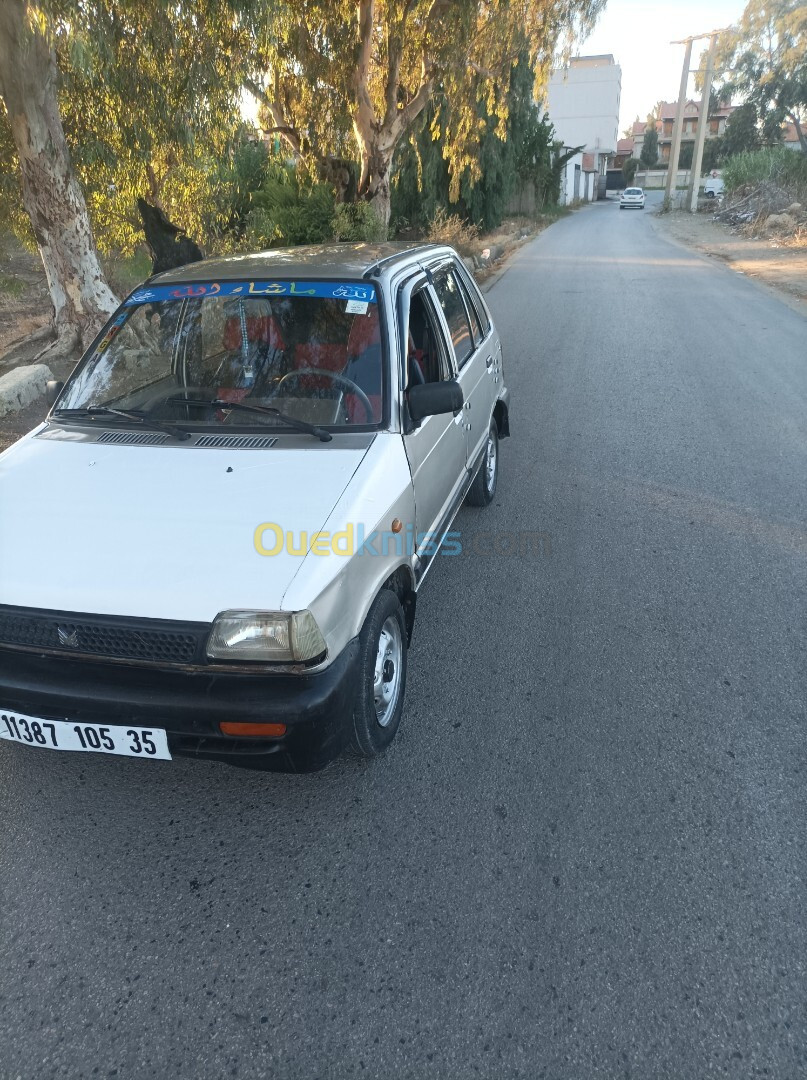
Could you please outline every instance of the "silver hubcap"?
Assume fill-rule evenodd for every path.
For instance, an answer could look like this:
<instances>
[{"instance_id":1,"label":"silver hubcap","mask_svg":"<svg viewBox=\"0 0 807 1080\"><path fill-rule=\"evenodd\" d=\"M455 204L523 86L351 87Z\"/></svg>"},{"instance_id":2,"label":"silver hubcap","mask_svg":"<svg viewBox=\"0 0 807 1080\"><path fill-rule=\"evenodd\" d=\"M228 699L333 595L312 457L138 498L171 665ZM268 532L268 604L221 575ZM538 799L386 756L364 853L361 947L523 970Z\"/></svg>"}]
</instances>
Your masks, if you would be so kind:
<instances>
[{"instance_id":1,"label":"silver hubcap","mask_svg":"<svg viewBox=\"0 0 807 1080\"><path fill-rule=\"evenodd\" d=\"M399 623L397 619L390 615L385 622L382 628L379 641L374 673L374 700L377 721L381 727L385 727L391 722L397 703L400 685L401 662L403 649Z\"/></svg>"},{"instance_id":2,"label":"silver hubcap","mask_svg":"<svg viewBox=\"0 0 807 1080\"><path fill-rule=\"evenodd\" d=\"M486 486L489 493L492 489L495 481L497 462L497 445L494 437L491 433L488 440L486 452L485 467Z\"/></svg>"}]
</instances>

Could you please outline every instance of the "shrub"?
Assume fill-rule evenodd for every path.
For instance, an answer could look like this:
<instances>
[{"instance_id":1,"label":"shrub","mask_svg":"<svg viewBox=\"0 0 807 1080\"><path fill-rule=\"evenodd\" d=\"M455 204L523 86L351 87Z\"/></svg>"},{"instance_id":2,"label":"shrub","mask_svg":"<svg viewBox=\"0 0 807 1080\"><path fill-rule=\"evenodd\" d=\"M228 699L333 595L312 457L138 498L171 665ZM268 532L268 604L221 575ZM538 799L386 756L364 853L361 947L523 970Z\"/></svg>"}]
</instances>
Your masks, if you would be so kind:
<instances>
[{"instance_id":1,"label":"shrub","mask_svg":"<svg viewBox=\"0 0 807 1080\"><path fill-rule=\"evenodd\" d=\"M639 166L639 160L631 157L624 162L621 170L625 186L632 186L636 172Z\"/></svg>"},{"instance_id":2,"label":"shrub","mask_svg":"<svg viewBox=\"0 0 807 1080\"><path fill-rule=\"evenodd\" d=\"M378 212L367 202L361 201L354 203L345 203L337 204L331 220L331 229L333 238L338 241L367 242L379 242L387 239L387 227Z\"/></svg>"},{"instance_id":3,"label":"shrub","mask_svg":"<svg viewBox=\"0 0 807 1080\"><path fill-rule=\"evenodd\" d=\"M477 225L467 222L459 214L450 214L443 208L438 208L429 226L427 237L428 242L436 244L444 244L452 247L462 255L471 256L474 245L479 236L479 229Z\"/></svg>"},{"instance_id":4,"label":"shrub","mask_svg":"<svg viewBox=\"0 0 807 1080\"><path fill-rule=\"evenodd\" d=\"M741 153L728 159L723 170L723 178L727 191L732 193L746 187L755 188L765 185L773 185L789 193L794 201L807 202L807 156L784 147L776 147Z\"/></svg>"},{"instance_id":5,"label":"shrub","mask_svg":"<svg viewBox=\"0 0 807 1080\"><path fill-rule=\"evenodd\" d=\"M260 190L252 194L250 211L247 217L247 232L251 247L293 246L300 244L324 242L332 238L332 221L334 214L334 195L330 186L301 180L292 166L277 166L267 177Z\"/></svg>"}]
</instances>

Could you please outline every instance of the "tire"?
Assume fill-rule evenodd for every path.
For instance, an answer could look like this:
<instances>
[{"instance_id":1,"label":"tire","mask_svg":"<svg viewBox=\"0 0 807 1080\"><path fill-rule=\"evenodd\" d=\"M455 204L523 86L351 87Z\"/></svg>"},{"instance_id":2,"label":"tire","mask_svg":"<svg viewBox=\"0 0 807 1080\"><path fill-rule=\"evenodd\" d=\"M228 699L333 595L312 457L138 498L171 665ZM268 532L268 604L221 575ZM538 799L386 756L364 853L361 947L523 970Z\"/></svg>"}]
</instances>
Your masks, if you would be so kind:
<instances>
[{"instance_id":1,"label":"tire","mask_svg":"<svg viewBox=\"0 0 807 1080\"><path fill-rule=\"evenodd\" d=\"M373 602L360 634L359 681L352 723L351 744L354 752L365 758L374 758L383 753L393 741L401 721L407 673L407 637L404 616L398 597L391 590L383 589Z\"/></svg>"},{"instance_id":2,"label":"tire","mask_svg":"<svg viewBox=\"0 0 807 1080\"><path fill-rule=\"evenodd\" d=\"M495 421L491 421L486 449L483 460L467 496L468 503L473 506L484 507L491 503L495 495L498 481L499 461L499 450L498 431Z\"/></svg>"}]
</instances>

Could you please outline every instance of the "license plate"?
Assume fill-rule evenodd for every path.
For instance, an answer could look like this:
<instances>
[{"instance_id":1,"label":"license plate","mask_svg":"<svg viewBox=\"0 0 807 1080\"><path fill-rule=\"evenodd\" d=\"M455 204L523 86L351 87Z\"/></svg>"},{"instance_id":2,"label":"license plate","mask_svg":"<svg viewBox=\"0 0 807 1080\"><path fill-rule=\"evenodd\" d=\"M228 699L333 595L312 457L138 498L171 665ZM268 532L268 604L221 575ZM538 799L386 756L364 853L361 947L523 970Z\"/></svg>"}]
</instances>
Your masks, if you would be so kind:
<instances>
[{"instance_id":1,"label":"license plate","mask_svg":"<svg viewBox=\"0 0 807 1080\"><path fill-rule=\"evenodd\" d=\"M150 759L171 760L165 730L152 728L146 729L133 726L106 726L68 721L46 720L0 709L0 738L30 746L67 751L93 752Z\"/></svg>"}]
</instances>

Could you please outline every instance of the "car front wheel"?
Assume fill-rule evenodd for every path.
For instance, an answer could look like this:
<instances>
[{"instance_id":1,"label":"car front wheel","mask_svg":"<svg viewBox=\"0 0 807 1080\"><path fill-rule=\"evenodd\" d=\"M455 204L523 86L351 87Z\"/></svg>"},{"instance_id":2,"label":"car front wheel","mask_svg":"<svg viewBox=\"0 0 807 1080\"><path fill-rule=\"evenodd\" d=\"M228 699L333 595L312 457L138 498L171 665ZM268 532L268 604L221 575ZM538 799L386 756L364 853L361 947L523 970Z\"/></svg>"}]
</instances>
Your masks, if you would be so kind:
<instances>
[{"instance_id":1,"label":"car front wheel","mask_svg":"<svg viewBox=\"0 0 807 1080\"><path fill-rule=\"evenodd\" d=\"M401 721L407 670L407 639L404 616L399 600L395 593L384 588L376 598L368 614L360 635L359 676L351 736L352 748L361 756L372 758L384 752L394 739Z\"/></svg>"}]
</instances>

